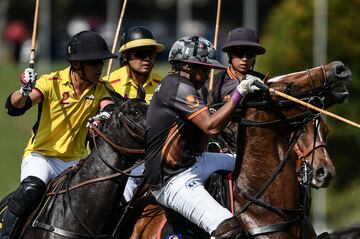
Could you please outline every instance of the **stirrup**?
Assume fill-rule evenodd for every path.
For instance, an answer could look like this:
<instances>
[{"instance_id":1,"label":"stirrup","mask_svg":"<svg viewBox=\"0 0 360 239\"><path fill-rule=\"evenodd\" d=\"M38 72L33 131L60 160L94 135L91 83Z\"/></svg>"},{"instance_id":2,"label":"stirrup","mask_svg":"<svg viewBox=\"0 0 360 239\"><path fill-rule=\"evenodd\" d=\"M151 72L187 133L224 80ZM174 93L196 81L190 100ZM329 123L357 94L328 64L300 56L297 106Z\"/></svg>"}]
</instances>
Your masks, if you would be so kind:
<instances>
[{"instance_id":1,"label":"stirrup","mask_svg":"<svg viewBox=\"0 0 360 239\"><path fill-rule=\"evenodd\" d=\"M6 211L3 218L1 231L0 234L0 239L14 239L18 233L21 219L9 210L6 210Z\"/></svg>"}]
</instances>

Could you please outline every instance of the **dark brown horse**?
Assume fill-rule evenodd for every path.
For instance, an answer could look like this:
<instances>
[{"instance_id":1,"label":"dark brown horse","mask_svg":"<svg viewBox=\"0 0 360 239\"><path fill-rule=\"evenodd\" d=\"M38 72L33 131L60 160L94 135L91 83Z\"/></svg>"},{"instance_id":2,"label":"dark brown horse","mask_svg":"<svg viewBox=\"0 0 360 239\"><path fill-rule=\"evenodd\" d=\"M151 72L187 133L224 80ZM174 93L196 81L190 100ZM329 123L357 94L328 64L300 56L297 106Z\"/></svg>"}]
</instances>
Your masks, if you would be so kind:
<instances>
[{"instance_id":1,"label":"dark brown horse","mask_svg":"<svg viewBox=\"0 0 360 239\"><path fill-rule=\"evenodd\" d=\"M264 95L260 97L255 96L247 102L243 116L238 122L242 125L238 144L237 163L233 190L235 201L235 214L241 222L243 228L250 232L252 238L316 238L316 234L311 225L306 218L300 197L296 168L296 164L289 157L299 134L298 130L304 126L312 113L303 107L282 99L278 95ZM340 62L333 62L326 65L301 72L293 73L273 78L266 82L269 86L278 90L305 100L313 100L313 97L320 97L322 106L329 107L335 102L342 102L348 95L346 85L351 79L351 72ZM123 238L159 238L160 229L165 219L163 211L155 204L148 204L143 210L130 235Z\"/></svg>"},{"instance_id":2,"label":"dark brown horse","mask_svg":"<svg viewBox=\"0 0 360 239\"><path fill-rule=\"evenodd\" d=\"M125 99L121 97L116 100L114 111L111 116L104 124L100 130L96 130L99 136L94 139L94 149L79 168L65 172L51 183L52 189L30 221L23 229L21 238L32 238L36 239L47 238L109 238L113 232L119 217L120 199L124 190L125 184L132 167L138 158L144 154L145 115L147 110L147 106L144 101L136 99Z\"/></svg>"}]
</instances>

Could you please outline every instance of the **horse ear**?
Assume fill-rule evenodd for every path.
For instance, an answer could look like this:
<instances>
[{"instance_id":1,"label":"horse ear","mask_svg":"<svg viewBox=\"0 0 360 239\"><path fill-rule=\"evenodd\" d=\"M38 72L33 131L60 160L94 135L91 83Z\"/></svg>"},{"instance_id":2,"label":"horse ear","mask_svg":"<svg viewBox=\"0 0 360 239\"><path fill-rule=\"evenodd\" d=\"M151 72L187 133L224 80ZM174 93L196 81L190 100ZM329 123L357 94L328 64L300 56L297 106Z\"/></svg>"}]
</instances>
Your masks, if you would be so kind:
<instances>
[{"instance_id":1,"label":"horse ear","mask_svg":"<svg viewBox=\"0 0 360 239\"><path fill-rule=\"evenodd\" d=\"M110 94L112 98L114 101L114 102L118 103L122 103L127 99L125 98L117 92L113 91L110 93Z\"/></svg>"},{"instance_id":2,"label":"horse ear","mask_svg":"<svg viewBox=\"0 0 360 239\"><path fill-rule=\"evenodd\" d=\"M110 86L106 83L105 82L105 87L108 92L113 100L115 102L117 102L121 103L125 101L126 99L117 92Z\"/></svg>"}]
</instances>

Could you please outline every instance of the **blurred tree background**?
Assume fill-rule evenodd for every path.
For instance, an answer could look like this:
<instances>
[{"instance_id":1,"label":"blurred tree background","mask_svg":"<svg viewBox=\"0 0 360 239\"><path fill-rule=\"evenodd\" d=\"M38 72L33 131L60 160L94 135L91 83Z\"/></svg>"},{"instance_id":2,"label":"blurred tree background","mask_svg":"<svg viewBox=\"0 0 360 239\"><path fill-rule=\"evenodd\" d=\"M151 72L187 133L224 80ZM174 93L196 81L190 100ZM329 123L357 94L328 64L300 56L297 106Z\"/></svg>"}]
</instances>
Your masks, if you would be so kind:
<instances>
[{"instance_id":1,"label":"blurred tree background","mask_svg":"<svg viewBox=\"0 0 360 239\"><path fill-rule=\"evenodd\" d=\"M227 32L231 29L245 24L243 11L246 2L252 1L257 3L255 19L262 45L267 49L266 54L258 57L256 69L264 73L268 72L273 76L306 69L313 67L314 19L314 0L307 1L299 0L222 0L218 50L224 43ZM39 23L36 67L39 74L65 66L65 44L74 29L87 28L98 32L104 36L108 43L112 45L122 1L116 0L97 1L93 0L41 0L40 17L45 19ZM211 0L129 0L122 29L135 25L144 25L150 27L159 41L165 44L168 50L173 42L181 35L199 34L213 41L217 1ZM326 118L330 131L328 143L328 150L337 170L337 176L327 190L327 219L330 227L335 228L360 222L360 190L358 186L360 182L360 164L356 161L360 154L360 141L359 130L334 119ZM349 87L350 95L346 103L332 107L330 111L356 122L360 122L360 110L357 102L360 96L360 28L356 25L360 22L360 0L325 0L327 4L327 61L340 60L352 70L353 80ZM18 75L27 64L30 50L28 41L31 36L35 1L20 1L0 0L0 29L2 33L0 40L0 100L3 104L8 94L19 87ZM36 109L32 109L26 117L10 118L4 111L0 111L0 150L3 156L0 162L0 198L17 187L20 169L20 158L36 116ZM169 68L166 60L168 51L166 51L159 56L158 69L165 74ZM219 56L225 65L227 61L226 55L218 51ZM45 10L52 14L45 16ZM114 62L113 69L118 64Z\"/></svg>"},{"instance_id":2,"label":"blurred tree background","mask_svg":"<svg viewBox=\"0 0 360 239\"><path fill-rule=\"evenodd\" d=\"M263 72L269 72L273 76L313 67L313 51L314 31L313 27L314 11L314 1L291 0L280 2L271 12L262 28L262 44L267 48L267 52L264 56L258 57L258 69ZM341 224L345 225L355 221L359 222L360 202L359 204L360 165L357 161L360 154L360 130L329 117L327 121L330 131L327 149L335 165L337 174L328 191L328 204L327 213L329 221L332 227L337 227ZM349 89L350 95L346 103L332 107L330 111L356 122L360 122L359 98L360 94L360 83L359 79L360 73L360 28L356 26L360 21L359 13L360 7L360 1L354 0L343 1L339 0L328 0L327 62L339 60L349 67L353 74L353 79Z\"/></svg>"}]
</instances>

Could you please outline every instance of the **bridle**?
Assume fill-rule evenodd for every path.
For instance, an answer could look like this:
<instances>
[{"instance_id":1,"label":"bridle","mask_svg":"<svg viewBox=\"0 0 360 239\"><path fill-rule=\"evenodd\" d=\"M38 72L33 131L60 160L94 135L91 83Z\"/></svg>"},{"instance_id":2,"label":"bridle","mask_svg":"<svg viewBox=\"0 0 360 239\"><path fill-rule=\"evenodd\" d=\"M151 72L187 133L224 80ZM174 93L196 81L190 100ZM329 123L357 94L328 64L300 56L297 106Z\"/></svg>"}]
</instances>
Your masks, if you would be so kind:
<instances>
[{"instance_id":1,"label":"bridle","mask_svg":"<svg viewBox=\"0 0 360 239\"><path fill-rule=\"evenodd\" d=\"M245 212L249 207L253 203L260 207L266 208L280 216L285 221L279 223L251 228L248 231L253 237L281 232L285 232L290 228L297 224L305 223L307 219L305 215L305 206L300 202L301 206L299 208L289 209L276 207L260 199L260 198L282 170L286 163L290 158L293 148L296 144L300 136L303 131L303 127L307 121L301 120L305 115L303 113L297 116L297 115L290 117L294 119L292 120L287 117L277 120L265 122L246 120L240 118L239 123L243 127L270 127L274 125L286 123L288 125L295 123L295 129L290 140L288 147L284 156L272 174L254 195L250 195L239 187L235 182L234 187L234 194L235 200L239 202L243 198L247 200L246 204L242 206L240 211L235 214L238 218L241 213ZM303 156L308 156L318 148L324 147L322 142L316 143L316 136L315 137L313 147L309 150L304 151ZM321 68L323 75L324 83L322 87L326 87L327 83L326 71L322 65ZM307 70L309 79L311 84L311 93L314 89L314 85L310 70ZM286 215L290 215L297 215L288 221ZM295 119L300 119L298 122L292 122ZM309 110L309 115L304 118L310 117L311 113Z\"/></svg>"},{"instance_id":2,"label":"bridle","mask_svg":"<svg viewBox=\"0 0 360 239\"><path fill-rule=\"evenodd\" d=\"M304 149L299 143L299 141L296 142L293 149L297 157L296 160L297 167L302 167L302 165L306 163L310 166L312 166L313 162L314 155L316 150L327 147L326 142L325 143L320 132L320 121L319 117L315 117L312 123L314 127L314 139L311 144ZM312 155L312 158L308 160L307 159L307 158Z\"/></svg>"},{"instance_id":3,"label":"bridle","mask_svg":"<svg viewBox=\"0 0 360 239\"><path fill-rule=\"evenodd\" d=\"M103 133L95 126L92 126L92 128L100 138L101 138L110 145L117 151L123 154L144 154L146 150L142 149L134 149L120 146L120 145L115 144ZM129 134L135 138L134 136L136 136L140 138L140 136L133 134L135 135L133 135L129 133L133 131L128 131ZM96 143L96 140L93 140L95 146ZM128 130L127 126L126 129ZM126 125L125 123L124 126Z\"/></svg>"},{"instance_id":4,"label":"bridle","mask_svg":"<svg viewBox=\"0 0 360 239\"><path fill-rule=\"evenodd\" d=\"M117 115L120 124L117 124L117 127L121 135L118 137L124 141L125 137L122 132L121 125L125 129L127 133L137 141L144 142L145 133L145 129L140 126L134 122L133 122L126 116L125 116L121 110L123 109L125 105L130 99L126 99L119 107L119 112ZM107 143L114 149L122 155L122 158L124 158L128 155L137 155L141 156L145 154L145 149L136 149L124 147L113 143L111 139L102 132L94 125L92 125L93 130L97 133L100 138L101 138ZM141 164L144 160L141 160L131 167L125 171L116 168L109 164L107 160L103 158L97 144L96 139L94 134L92 138L93 140L94 148L102 162L118 174L121 174L130 177L143 177L143 175L136 175L138 176L130 175L128 172L135 167Z\"/></svg>"}]
</instances>

